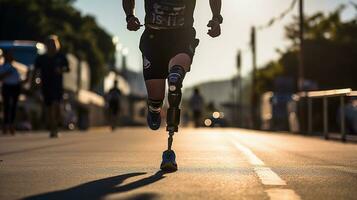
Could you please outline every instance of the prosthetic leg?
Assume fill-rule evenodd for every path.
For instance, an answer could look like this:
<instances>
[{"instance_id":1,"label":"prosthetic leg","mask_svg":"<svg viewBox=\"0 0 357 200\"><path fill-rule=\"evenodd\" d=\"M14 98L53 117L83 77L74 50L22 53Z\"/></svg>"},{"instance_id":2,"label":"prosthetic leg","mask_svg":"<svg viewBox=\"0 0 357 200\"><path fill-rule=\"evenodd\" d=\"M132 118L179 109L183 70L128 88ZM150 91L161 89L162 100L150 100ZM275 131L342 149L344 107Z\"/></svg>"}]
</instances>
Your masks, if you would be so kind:
<instances>
[{"instance_id":1,"label":"prosthetic leg","mask_svg":"<svg viewBox=\"0 0 357 200\"><path fill-rule=\"evenodd\" d=\"M168 138L168 148L163 154L163 160L161 164L161 169L165 171L177 171L177 164L175 160L175 154L172 148L174 132L178 132L178 126L180 122L180 108L179 108L182 96L182 92L181 90L182 86L182 82L184 78L185 73L184 69L180 66L173 66L170 71L168 79L168 97L169 107L167 111L167 125L166 129L169 135Z\"/></svg>"}]
</instances>

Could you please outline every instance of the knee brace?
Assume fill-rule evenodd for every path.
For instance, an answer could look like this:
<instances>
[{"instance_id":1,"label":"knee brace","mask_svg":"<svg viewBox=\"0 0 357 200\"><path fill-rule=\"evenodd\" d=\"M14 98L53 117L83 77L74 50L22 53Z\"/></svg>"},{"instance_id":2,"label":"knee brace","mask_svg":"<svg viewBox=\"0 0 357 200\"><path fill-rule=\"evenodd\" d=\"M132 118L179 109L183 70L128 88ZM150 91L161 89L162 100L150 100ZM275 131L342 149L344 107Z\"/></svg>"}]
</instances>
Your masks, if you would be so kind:
<instances>
[{"instance_id":1,"label":"knee brace","mask_svg":"<svg viewBox=\"0 0 357 200\"><path fill-rule=\"evenodd\" d=\"M182 87L182 83L186 73L183 67L179 65L172 66L169 72L168 79L169 91L174 92L177 90L180 90Z\"/></svg>"},{"instance_id":2,"label":"knee brace","mask_svg":"<svg viewBox=\"0 0 357 200\"><path fill-rule=\"evenodd\" d=\"M147 102L148 108L150 112L160 112L161 110L161 108L163 104L163 100L158 100L148 99Z\"/></svg>"}]
</instances>

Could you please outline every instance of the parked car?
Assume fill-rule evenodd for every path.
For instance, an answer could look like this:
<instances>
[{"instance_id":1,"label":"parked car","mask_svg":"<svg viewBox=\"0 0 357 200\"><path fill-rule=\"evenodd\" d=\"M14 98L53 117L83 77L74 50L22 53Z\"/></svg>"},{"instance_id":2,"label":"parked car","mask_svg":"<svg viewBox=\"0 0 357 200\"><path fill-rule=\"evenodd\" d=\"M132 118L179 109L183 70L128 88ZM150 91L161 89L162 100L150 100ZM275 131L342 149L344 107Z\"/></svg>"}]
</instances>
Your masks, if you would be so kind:
<instances>
[{"instance_id":1,"label":"parked car","mask_svg":"<svg viewBox=\"0 0 357 200\"><path fill-rule=\"evenodd\" d=\"M224 113L216 111L212 113L204 120L204 125L207 127L226 127L227 125L227 123L225 119Z\"/></svg>"}]
</instances>

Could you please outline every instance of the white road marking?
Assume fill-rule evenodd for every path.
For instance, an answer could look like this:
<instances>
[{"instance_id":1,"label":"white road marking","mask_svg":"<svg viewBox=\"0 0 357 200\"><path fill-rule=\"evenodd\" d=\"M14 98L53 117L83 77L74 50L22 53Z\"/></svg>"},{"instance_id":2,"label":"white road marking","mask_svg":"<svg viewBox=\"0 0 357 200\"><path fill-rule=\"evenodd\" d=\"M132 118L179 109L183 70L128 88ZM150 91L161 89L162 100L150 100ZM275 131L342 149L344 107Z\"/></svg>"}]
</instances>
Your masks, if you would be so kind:
<instances>
[{"instance_id":1,"label":"white road marking","mask_svg":"<svg viewBox=\"0 0 357 200\"><path fill-rule=\"evenodd\" d=\"M260 179L261 181L264 185L275 186L283 186L287 185L285 181L281 179L278 175L269 168L267 167L254 167L254 170Z\"/></svg>"},{"instance_id":2,"label":"white road marking","mask_svg":"<svg viewBox=\"0 0 357 200\"><path fill-rule=\"evenodd\" d=\"M250 163L251 164L255 166L264 166L265 164L262 160L257 157L250 149L238 143L235 143L236 147L246 155Z\"/></svg>"},{"instance_id":3,"label":"white road marking","mask_svg":"<svg viewBox=\"0 0 357 200\"><path fill-rule=\"evenodd\" d=\"M268 194L268 195L271 200L299 200L301 199L293 190L289 189L283 189L275 188L273 189L269 189L264 191Z\"/></svg>"},{"instance_id":4,"label":"white road marking","mask_svg":"<svg viewBox=\"0 0 357 200\"><path fill-rule=\"evenodd\" d=\"M263 185L270 186L285 186L288 184L281 177L268 167L266 167L264 162L259 158L248 148L237 142L235 145L247 158L250 163L254 166L254 170L257 175L261 181ZM301 200L300 196L296 194L294 190L288 189L274 188L273 188L265 190L271 200Z\"/></svg>"},{"instance_id":5,"label":"white road marking","mask_svg":"<svg viewBox=\"0 0 357 200\"><path fill-rule=\"evenodd\" d=\"M264 185L281 186L287 185L286 184L286 182L280 178L277 174L267 167L265 167L265 163L260 159L248 148L244 146L239 143L235 143L236 147L245 154L245 155L248 159L250 163L250 164L254 165L254 170Z\"/></svg>"}]
</instances>

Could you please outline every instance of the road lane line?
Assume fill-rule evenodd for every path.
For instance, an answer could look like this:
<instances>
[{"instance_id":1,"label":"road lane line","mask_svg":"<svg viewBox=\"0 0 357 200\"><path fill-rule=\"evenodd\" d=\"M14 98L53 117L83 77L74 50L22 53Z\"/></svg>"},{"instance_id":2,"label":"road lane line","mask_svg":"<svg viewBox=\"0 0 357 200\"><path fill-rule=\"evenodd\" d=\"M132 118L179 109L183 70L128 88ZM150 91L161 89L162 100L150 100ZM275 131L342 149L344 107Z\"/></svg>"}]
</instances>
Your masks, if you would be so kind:
<instances>
[{"instance_id":1,"label":"road lane line","mask_svg":"<svg viewBox=\"0 0 357 200\"><path fill-rule=\"evenodd\" d=\"M254 170L260 179L261 181L264 185L275 186L283 186L287 185L285 181L281 179L278 175L269 168L267 167L254 167Z\"/></svg>"},{"instance_id":2,"label":"road lane line","mask_svg":"<svg viewBox=\"0 0 357 200\"><path fill-rule=\"evenodd\" d=\"M250 163L251 164L257 166L264 166L265 164L262 160L257 157L250 149L238 143L235 143L236 147L246 155Z\"/></svg>"},{"instance_id":3,"label":"road lane line","mask_svg":"<svg viewBox=\"0 0 357 200\"><path fill-rule=\"evenodd\" d=\"M268 167L266 167L264 162L259 158L247 147L237 142L233 144L235 144L236 148L240 150L247 158L250 163L254 166L254 170L263 185L270 186L285 186L288 184L281 177ZM301 199L299 195L295 193L295 191L290 189L272 188L264 191L268 194L270 200L299 200Z\"/></svg>"},{"instance_id":4,"label":"road lane line","mask_svg":"<svg viewBox=\"0 0 357 200\"><path fill-rule=\"evenodd\" d=\"M289 189L284 189L275 188L266 190L265 191L268 195L271 200L299 200L301 199L299 195L296 194L293 190Z\"/></svg>"},{"instance_id":5,"label":"road lane line","mask_svg":"<svg viewBox=\"0 0 357 200\"><path fill-rule=\"evenodd\" d=\"M235 143L235 145L239 150L243 152L248 159L250 163L250 164L254 165L254 170L264 185L278 186L282 186L286 185L286 182L280 178L277 174L267 167L265 167L265 163L260 159L248 148L244 146L239 143Z\"/></svg>"}]
</instances>

